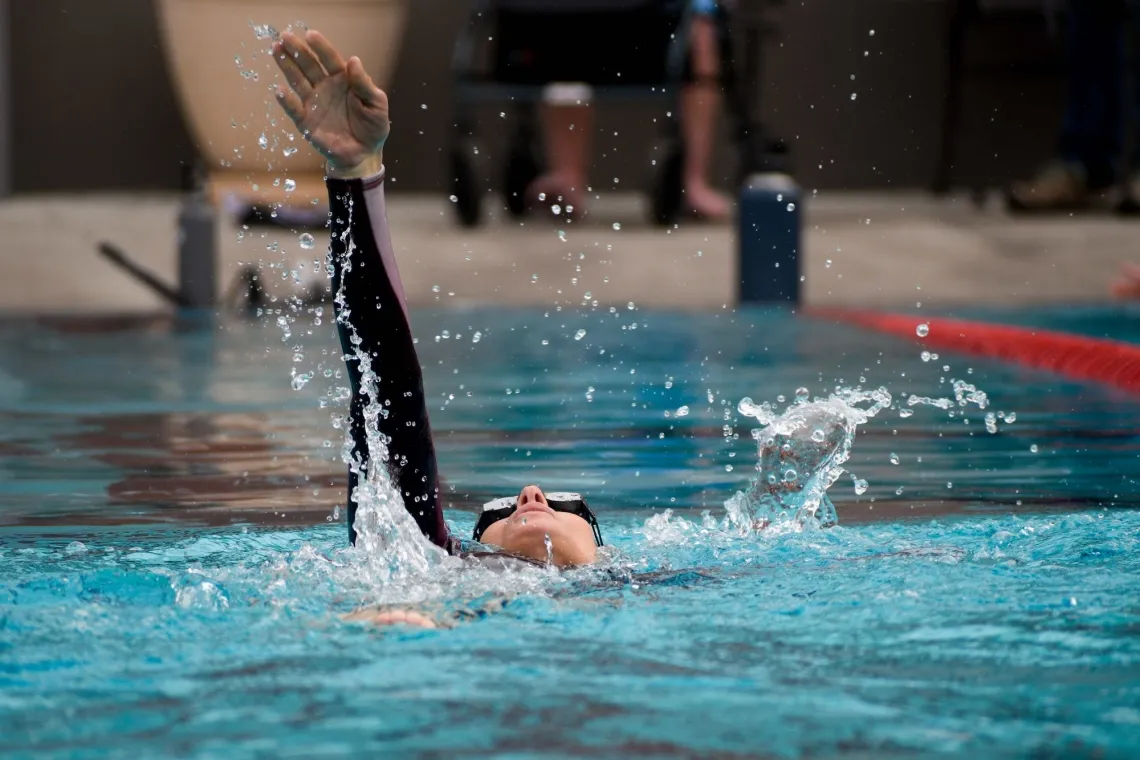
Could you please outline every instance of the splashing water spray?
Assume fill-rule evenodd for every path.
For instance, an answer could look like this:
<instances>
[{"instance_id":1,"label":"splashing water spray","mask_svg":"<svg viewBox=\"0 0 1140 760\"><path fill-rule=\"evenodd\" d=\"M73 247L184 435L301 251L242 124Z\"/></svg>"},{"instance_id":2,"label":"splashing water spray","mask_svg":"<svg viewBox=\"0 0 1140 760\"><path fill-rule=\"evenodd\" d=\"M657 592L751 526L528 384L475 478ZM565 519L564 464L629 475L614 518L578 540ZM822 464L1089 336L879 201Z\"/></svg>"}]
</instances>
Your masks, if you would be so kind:
<instances>
[{"instance_id":1,"label":"splashing water spray","mask_svg":"<svg viewBox=\"0 0 1140 760\"><path fill-rule=\"evenodd\" d=\"M341 458L357 476L358 486L350 496L357 504L354 526L357 534L356 547L372 578L379 583L407 574L423 575L444 560L446 553L426 540L404 505L402 497L393 485L387 469L388 455L387 443L378 426L379 417L388 414L377 394L378 378L372 368L372 358L360 348L362 341L351 322L351 311L345 298L344 276L333 299L338 308L337 322L349 328L353 360L358 362L361 375L360 393L366 400L364 419L369 462L365 465L360 452L354 451L350 428L347 424ZM350 220L341 240L346 246L342 269L345 274L351 270L356 246L350 235L354 201L348 199ZM327 266L330 278L334 270L329 247Z\"/></svg>"},{"instance_id":2,"label":"splashing water spray","mask_svg":"<svg viewBox=\"0 0 1140 760\"><path fill-rule=\"evenodd\" d=\"M774 523L788 524L800 529L833 525L839 519L827 491L845 471L843 464L849 458L857 428L891 405L892 397L885 387L873 390L839 389L828 397L809 400L806 390L797 391L795 402L778 416L767 402L756 406L749 397L742 399L738 407L741 414L755 418L763 427L751 431L759 449L758 474L747 490L738 493L726 502L728 524L745 533L763 529Z\"/></svg>"}]
</instances>

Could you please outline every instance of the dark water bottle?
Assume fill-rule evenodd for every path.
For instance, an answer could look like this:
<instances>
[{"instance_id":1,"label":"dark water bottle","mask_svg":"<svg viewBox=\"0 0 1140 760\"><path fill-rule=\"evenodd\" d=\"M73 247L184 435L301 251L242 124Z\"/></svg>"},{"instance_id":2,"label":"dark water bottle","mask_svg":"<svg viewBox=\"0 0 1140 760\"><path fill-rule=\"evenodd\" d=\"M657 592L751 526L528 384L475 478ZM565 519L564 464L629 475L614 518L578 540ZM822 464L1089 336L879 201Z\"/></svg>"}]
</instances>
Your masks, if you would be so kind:
<instances>
[{"instance_id":1,"label":"dark water bottle","mask_svg":"<svg viewBox=\"0 0 1140 760\"><path fill-rule=\"evenodd\" d=\"M178 286L185 306L192 308L209 308L215 306L217 299L216 276L217 258L216 211L200 188L185 194L178 218Z\"/></svg>"},{"instance_id":2,"label":"dark water bottle","mask_svg":"<svg viewBox=\"0 0 1140 760\"><path fill-rule=\"evenodd\" d=\"M798 305L800 298L800 258L802 230L801 190L787 174L771 172L751 175L740 191L738 218L739 303L743 304L769 302L787 302Z\"/></svg>"}]
</instances>

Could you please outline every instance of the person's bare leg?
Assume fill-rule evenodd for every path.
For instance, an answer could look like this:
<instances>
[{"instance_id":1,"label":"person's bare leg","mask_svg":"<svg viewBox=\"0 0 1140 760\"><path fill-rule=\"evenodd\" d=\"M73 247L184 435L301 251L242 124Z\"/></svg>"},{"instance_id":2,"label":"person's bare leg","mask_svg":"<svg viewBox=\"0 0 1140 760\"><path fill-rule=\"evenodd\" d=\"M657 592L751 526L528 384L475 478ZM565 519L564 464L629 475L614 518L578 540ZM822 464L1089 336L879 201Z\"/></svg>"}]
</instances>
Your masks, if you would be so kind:
<instances>
[{"instance_id":1,"label":"person's bare leg","mask_svg":"<svg viewBox=\"0 0 1140 760\"><path fill-rule=\"evenodd\" d=\"M704 218L723 219L729 216L732 205L727 197L710 186L708 176L712 158L717 113L720 105L719 74L719 54L714 23L709 17L701 16L694 19L691 31L691 41L693 82L685 86L681 97L680 114L685 151L684 180L685 202L689 210Z\"/></svg>"},{"instance_id":2,"label":"person's bare leg","mask_svg":"<svg viewBox=\"0 0 1140 760\"><path fill-rule=\"evenodd\" d=\"M532 202L550 204L558 202L559 197L564 208L568 205L572 207L571 216L580 216L585 213L587 169L589 163L594 121L594 107L590 104L542 103L540 110L548 167L547 172L535 180L528 193ZM546 195L544 200L539 199L540 194Z\"/></svg>"}]
</instances>

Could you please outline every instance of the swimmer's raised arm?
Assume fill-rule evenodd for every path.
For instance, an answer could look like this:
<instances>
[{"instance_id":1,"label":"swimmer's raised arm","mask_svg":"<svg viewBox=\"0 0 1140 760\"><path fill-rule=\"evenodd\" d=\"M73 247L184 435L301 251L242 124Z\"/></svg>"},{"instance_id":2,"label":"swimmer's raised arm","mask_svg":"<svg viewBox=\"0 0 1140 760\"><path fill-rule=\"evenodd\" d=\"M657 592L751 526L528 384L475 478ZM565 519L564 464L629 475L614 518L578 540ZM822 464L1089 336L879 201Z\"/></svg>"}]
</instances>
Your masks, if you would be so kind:
<instances>
[{"instance_id":1,"label":"swimmer's raised arm","mask_svg":"<svg viewBox=\"0 0 1140 760\"><path fill-rule=\"evenodd\" d=\"M345 60L324 36L311 29L302 36L285 31L273 47L274 56L291 89L277 88L276 98L302 134L327 160L327 183L330 199L330 252L338 329L352 386L351 423L355 464L350 467L348 515L350 538L355 543L355 488L370 459L366 431L370 386L379 405L374 419L377 430L388 441L389 465L405 505L425 535L435 544L446 547L450 542L442 512L434 447L426 408L421 370L414 346L405 300L388 229L383 184L382 151L390 130L387 95L373 83L357 56ZM367 378L369 369L376 379L370 384Z\"/></svg>"}]
</instances>

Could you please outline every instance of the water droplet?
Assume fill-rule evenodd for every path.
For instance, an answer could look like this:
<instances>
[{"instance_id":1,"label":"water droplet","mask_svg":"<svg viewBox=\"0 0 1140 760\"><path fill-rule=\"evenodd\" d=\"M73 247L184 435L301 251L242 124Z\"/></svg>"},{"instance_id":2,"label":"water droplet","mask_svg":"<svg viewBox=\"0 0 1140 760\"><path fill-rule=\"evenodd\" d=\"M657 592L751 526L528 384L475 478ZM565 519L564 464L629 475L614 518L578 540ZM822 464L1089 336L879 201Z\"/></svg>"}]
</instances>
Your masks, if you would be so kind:
<instances>
[{"instance_id":1,"label":"water droplet","mask_svg":"<svg viewBox=\"0 0 1140 760\"><path fill-rule=\"evenodd\" d=\"M546 193L541 191L538 195L538 199L541 203L542 202L546 200Z\"/></svg>"},{"instance_id":2,"label":"water droplet","mask_svg":"<svg viewBox=\"0 0 1140 760\"><path fill-rule=\"evenodd\" d=\"M795 210L795 204L793 203L788 203L786 208L788 212L791 212Z\"/></svg>"},{"instance_id":3,"label":"water droplet","mask_svg":"<svg viewBox=\"0 0 1140 760\"><path fill-rule=\"evenodd\" d=\"M827 259L825 263L825 268L829 268L833 265L831 264L833 263L831 259Z\"/></svg>"},{"instance_id":4,"label":"water droplet","mask_svg":"<svg viewBox=\"0 0 1140 760\"><path fill-rule=\"evenodd\" d=\"M613 230L618 231L620 231L621 227L621 224L617 222L614 222L612 226Z\"/></svg>"},{"instance_id":5,"label":"water droplet","mask_svg":"<svg viewBox=\"0 0 1140 760\"><path fill-rule=\"evenodd\" d=\"M826 434L824 430L816 428L813 432L811 436L812 441L818 443L822 443L826 438Z\"/></svg>"},{"instance_id":6,"label":"water droplet","mask_svg":"<svg viewBox=\"0 0 1140 760\"><path fill-rule=\"evenodd\" d=\"M1005 415L1005 421L1007 424L1015 422L1017 418L1016 412L1010 412Z\"/></svg>"},{"instance_id":7,"label":"water droplet","mask_svg":"<svg viewBox=\"0 0 1140 760\"><path fill-rule=\"evenodd\" d=\"M791 483L796 482L798 475L797 471L792 468L788 468L784 473L783 478L784 482Z\"/></svg>"},{"instance_id":8,"label":"water droplet","mask_svg":"<svg viewBox=\"0 0 1140 760\"><path fill-rule=\"evenodd\" d=\"M532 274L531 281L532 283L536 283L538 280L538 275L536 274Z\"/></svg>"},{"instance_id":9,"label":"water droplet","mask_svg":"<svg viewBox=\"0 0 1140 760\"><path fill-rule=\"evenodd\" d=\"M73 555L86 553L88 550L87 546L83 543L79 541L71 541L65 549L66 554Z\"/></svg>"},{"instance_id":10,"label":"water droplet","mask_svg":"<svg viewBox=\"0 0 1140 760\"><path fill-rule=\"evenodd\" d=\"M874 29L870 29L869 32L869 36L873 36L875 35L875 31Z\"/></svg>"},{"instance_id":11,"label":"water droplet","mask_svg":"<svg viewBox=\"0 0 1140 760\"><path fill-rule=\"evenodd\" d=\"M292 146L288 146L282 150L284 157L288 157L298 152L298 148Z\"/></svg>"},{"instance_id":12,"label":"water droplet","mask_svg":"<svg viewBox=\"0 0 1140 760\"><path fill-rule=\"evenodd\" d=\"M809 390L805 387L800 387L795 390L794 396L796 401L805 401L809 399L810 394Z\"/></svg>"},{"instance_id":13,"label":"water droplet","mask_svg":"<svg viewBox=\"0 0 1140 760\"><path fill-rule=\"evenodd\" d=\"M920 356L923 362L929 362L932 357L931 353L927 351L923 351Z\"/></svg>"},{"instance_id":14,"label":"water droplet","mask_svg":"<svg viewBox=\"0 0 1140 760\"><path fill-rule=\"evenodd\" d=\"M292 193L296 188L296 183L292 178L287 178L284 183L284 189L286 193Z\"/></svg>"},{"instance_id":15,"label":"water droplet","mask_svg":"<svg viewBox=\"0 0 1140 760\"><path fill-rule=\"evenodd\" d=\"M440 291L440 286L438 285L433 285L431 289L433 293L439 293Z\"/></svg>"},{"instance_id":16,"label":"water droplet","mask_svg":"<svg viewBox=\"0 0 1140 760\"><path fill-rule=\"evenodd\" d=\"M541 345L545 346L549 345L549 341L548 339L544 339L541 341Z\"/></svg>"},{"instance_id":17,"label":"water droplet","mask_svg":"<svg viewBox=\"0 0 1140 760\"><path fill-rule=\"evenodd\" d=\"M427 110L428 107L426 103L422 103L421 106L421 110Z\"/></svg>"},{"instance_id":18,"label":"water droplet","mask_svg":"<svg viewBox=\"0 0 1140 760\"><path fill-rule=\"evenodd\" d=\"M1039 448L1037 444L1031 444L1030 449L1031 453L1037 453L1039 452Z\"/></svg>"},{"instance_id":19,"label":"water droplet","mask_svg":"<svg viewBox=\"0 0 1140 760\"><path fill-rule=\"evenodd\" d=\"M913 414L913 410L909 409L901 409L899 412L899 416L902 418L910 418Z\"/></svg>"},{"instance_id":20,"label":"water droplet","mask_svg":"<svg viewBox=\"0 0 1140 760\"><path fill-rule=\"evenodd\" d=\"M690 411L688 405L683 405L677 409L674 413L676 417L683 417L688 415Z\"/></svg>"},{"instance_id":21,"label":"water droplet","mask_svg":"<svg viewBox=\"0 0 1140 760\"><path fill-rule=\"evenodd\" d=\"M263 133L261 133L258 139L258 145L264 150L268 145L268 141L267 136Z\"/></svg>"},{"instance_id":22,"label":"water droplet","mask_svg":"<svg viewBox=\"0 0 1140 760\"><path fill-rule=\"evenodd\" d=\"M850 98L853 102L854 101L857 99L857 93L852 92Z\"/></svg>"},{"instance_id":23,"label":"water droplet","mask_svg":"<svg viewBox=\"0 0 1140 760\"><path fill-rule=\"evenodd\" d=\"M948 481L946 485L947 489L952 489L953 487L953 483L949 481Z\"/></svg>"},{"instance_id":24,"label":"water droplet","mask_svg":"<svg viewBox=\"0 0 1140 760\"><path fill-rule=\"evenodd\" d=\"M579 342L586 334L586 329L579 329L575 334L574 339Z\"/></svg>"},{"instance_id":25,"label":"water droplet","mask_svg":"<svg viewBox=\"0 0 1140 760\"><path fill-rule=\"evenodd\" d=\"M900 486L895 491L896 495L902 495L904 491L904 487Z\"/></svg>"},{"instance_id":26,"label":"water droplet","mask_svg":"<svg viewBox=\"0 0 1140 760\"><path fill-rule=\"evenodd\" d=\"M725 471L728 472L732 472L734 468L732 464L726 464L725 467Z\"/></svg>"},{"instance_id":27,"label":"water droplet","mask_svg":"<svg viewBox=\"0 0 1140 760\"><path fill-rule=\"evenodd\" d=\"M869 489L869 483L864 479L854 478L854 491L856 495L863 495Z\"/></svg>"},{"instance_id":28,"label":"water droplet","mask_svg":"<svg viewBox=\"0 0 1140 760\"><path fill-rule=\"evenodd\" d=\"M551 210L554 215L560 214L562 210L561 205L555 204L551 206Z\"/></svg>"},{"instance_id":29,"label":"water droplet","mask_svg":"<svg viewBox=\"0 0 1140 760\"><path fill-rule=\"evenodd\" d=\"M920 323L916 328L916 334L920 337L926 337L929 333L929 325L925 323Z\"/></svg>"},{"instance_id":30,"label":"water droplet","mask_svg":"<svg viewBox=\"0 0 1140 760\"><path fill-rule=\"evenodd\" d=\"M482 332L476 331L472 337L472 343L479 343L482 337Z\"/></svg>"},{"instance_id":31,"label":"water droplet","mask_svg":"<svg viewBox=\"0 0 1140 760\"><path fill-rule=\"evenodd\" d=\"M631 301L627 303L627 309L630 310L635 310L636 308L635 303Z\"/></svg>"},{"instance_id":32,"label":"water droplet","mask_svg":"<svg viewBox=\"0 0 1140 760\"><path fill-rule=\"evenodd\" d=\"M449 196L449 198L450 202L455 203L459 202L458 201L458 197L453 194Z\"/></svg>"},{"instance_id":33,"label":"water droplet","mask_svg":"<svg viewBox=\"0 0 1140 760\"><path fill-rule=\"evenodd\" d=\"M313 234L305 232L299 236L299 243L302 249L314 249L316 243Z\"/></svg>"},{"instance_id":34,"label":"water droplet","mask_svg":"<svg viewBox=\"0 0 1140 760\"><path fill-rule=\"evenodd\" d=\"M306 385L310 378L310 376L306 373L301 373L294 376L291 383L293 389L297 391L301 390Z\"/></svg>"}]
</instances>

